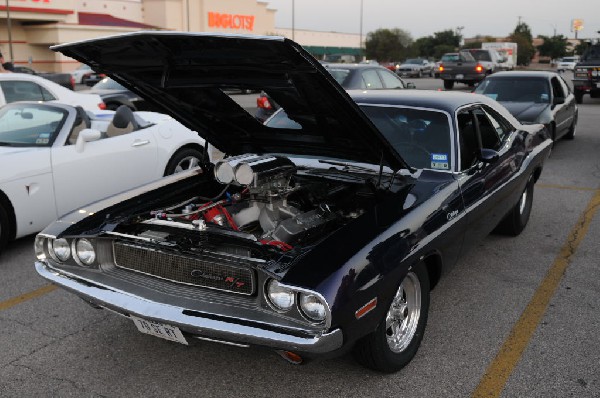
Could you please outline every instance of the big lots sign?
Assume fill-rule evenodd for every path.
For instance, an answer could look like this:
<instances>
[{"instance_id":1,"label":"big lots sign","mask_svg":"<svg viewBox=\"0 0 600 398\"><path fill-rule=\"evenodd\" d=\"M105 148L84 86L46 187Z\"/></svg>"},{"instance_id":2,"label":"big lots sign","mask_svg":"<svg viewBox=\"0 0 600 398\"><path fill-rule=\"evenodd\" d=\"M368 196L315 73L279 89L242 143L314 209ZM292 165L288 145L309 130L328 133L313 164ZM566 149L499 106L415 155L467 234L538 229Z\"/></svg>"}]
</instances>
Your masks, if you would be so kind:
<instances>
[{"instance_id":1,"label":"big lots sign","mask_svg":"<svg viewBox=\"0 0 600 398\"><path fill-rule=\"evenodd\" d=\"M255 16L251 15L227 14L215 12L208 12L208 26L214 28L225 28L237 30L242 30L253 31L254 27Z\"/></svg>"}]
</instances>

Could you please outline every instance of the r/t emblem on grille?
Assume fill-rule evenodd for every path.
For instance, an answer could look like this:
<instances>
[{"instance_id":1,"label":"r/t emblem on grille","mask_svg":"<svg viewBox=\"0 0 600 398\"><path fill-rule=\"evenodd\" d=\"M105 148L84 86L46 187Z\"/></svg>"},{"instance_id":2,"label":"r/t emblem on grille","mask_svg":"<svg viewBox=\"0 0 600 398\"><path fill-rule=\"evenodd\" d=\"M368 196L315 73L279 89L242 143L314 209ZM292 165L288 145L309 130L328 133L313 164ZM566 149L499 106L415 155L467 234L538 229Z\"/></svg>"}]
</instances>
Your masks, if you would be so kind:
<instances>
[{"instance_id":1,"label":"r/t emblem on grille","mask_svg":"<svg viewBox=\"0 0 600 398\"><path fill-rule=\"evenodd\" d=\"M240 282L238 279L238 278L231 277L227 277L225 280L225 282L230 283L230 287L240 288L244 286L245 284L244 282Z\"/></svg>"}]
</instances>

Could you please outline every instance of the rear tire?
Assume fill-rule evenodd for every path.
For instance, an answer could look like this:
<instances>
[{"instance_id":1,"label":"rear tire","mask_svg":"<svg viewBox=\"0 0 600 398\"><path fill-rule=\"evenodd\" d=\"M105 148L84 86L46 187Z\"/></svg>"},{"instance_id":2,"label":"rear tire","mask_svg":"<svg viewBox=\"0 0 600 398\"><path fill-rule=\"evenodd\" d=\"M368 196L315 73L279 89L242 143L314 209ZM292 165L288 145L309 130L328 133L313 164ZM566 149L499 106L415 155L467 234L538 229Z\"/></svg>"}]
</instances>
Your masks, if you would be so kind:
<instances>
[{"instance_id":1,"label":"rear tire","mask_svg":"<svg viewBox=\"0 0 600 398\"><path fill-rule=\"evenodd\" d=\"M452 80L444 80L444 87L446 90L450 90L452 89L454 85L454 81Z\"/></svg>"},{"instance_id":2,"label":"rear tire","mask_svg":"<svg viewBox=\"0 0 600 398\"><path fill-rule=\"evenodd\" d=\"M192 148L185 148L177 151L172 157L169 161L165 169L165 176L173 174L196 167L202 165L205 158L204 153L196 149Z\"/></svg>"},{"instance_id":3,"label":"rear tire","mask_svg":"<svg viewBox=\"0 0 600 398\"><path fill-rule=\"evenodd\" d=\"M518 236L523 231L529 220L533 202L534 184L533 176L530 176L526 186L520 197L518 202L499 224L494 231L496 233L512 236Z\"/></svg>"},{"instance_id":4,"label":"rear tire","mask_svg":"<svg viewBox=\"0 0 600 398\"><path fill-rule=\"evenodd\" d=\"M583 98L584 93L580 91L576 90L574 92L575 100L577 104L582 104Z\"/></svg>"},{"instance_id":5,"label":"rear tire","mask_svg":"<svg viewBox=\"0 0 600 398\"><path fill-rule=\"evenodd\" d=\"M381 372L390 373L398 371L409 363L416 354L422 340L428 317L430 283L427 270L424 263L419 263L411 268L400 284L385 316L375 331L361 339L354 348L355 359L364 366Z\"/></svg>"}]
</instances>

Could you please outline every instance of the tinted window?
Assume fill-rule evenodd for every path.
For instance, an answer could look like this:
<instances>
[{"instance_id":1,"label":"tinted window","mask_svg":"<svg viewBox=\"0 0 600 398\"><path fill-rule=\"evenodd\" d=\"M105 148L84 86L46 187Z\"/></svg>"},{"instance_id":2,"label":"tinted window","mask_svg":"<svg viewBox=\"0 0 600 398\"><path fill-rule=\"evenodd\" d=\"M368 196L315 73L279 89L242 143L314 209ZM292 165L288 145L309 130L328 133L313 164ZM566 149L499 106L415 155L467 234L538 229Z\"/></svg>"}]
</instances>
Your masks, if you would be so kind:
<instances>
[{"instance_id":1,"label":"tinted window","mask_svg":"<svg viewBox=\"0 0 600 398\"><path fill-rule=\"evenodd\" d=\"M61 128L68 114L66 110L50 107L41 107L34 105L24 105L16 107L4 107L0 112L0 145L21 146L50 146Z\"/></svg>"},{"instance_id":2,"label":"tinted window","mask_svg":"<svg viewBox=\"0 0 600 398\"><path fill-rule=\"evenodd\" d=\"M0 82L0 86L2 89L7 103L19 101L47 101L56 99L50 92L36 83L25 81L6 81L4 82Z\"/></svg>"},{"instance_id":3,"label":"tinted window","mask_svg":"<svg viewBox=\"0 0 600 398\"><path fill-rule=\"evenodd\" d=\"M417 168L425 168L443 170L450 170L451 164L451 148L450 129L447 115L441 112L398 107L386 107L363 105L361 108L394 148L410 166Z\"/></svg>"},{"instance_id":4,"label":"tinted window","mask_svg":"<svg viewBox=\"0 0 600 398\"><path fill-rule=\"evenodd\" d=\"M441 61L444 62L455 62L460 60L459 54L446 54L442 56Z\"/></svg>"},{"instance_id":5,"label":"tinted window","mask_svg":"<svg viewBox=\"0 0 600 398\"><path fill-rule=\"evenodd\" d=\"M482 61L492 61L489 52L485 50L469 50L469 52L473 57L475 60Z\"/></svg>"},{"instance_id":6,"label":"tinted window","mask_svg":"<svg viewBox=\"0 0 600 398\"><path fill-rule=\"evenodd\" d=\"M554 98L558 98L566 96L560 83L558 79L559 78L553 77L551 80L552 89Z\"/></svg>"},{"instance_id":7,"label":"tinted window","mask_svg":"<svg viewBox=\"0 0 600 398\"><path fill-rule=\"evenodd\" d=\"M384 85L386 89L400 89L404 88L403 82L402 81L398 76L393 73L386 70L378 70L379 74Z\"/></svg>"},{"instance_id":8,"label":"tinted window","mask_svg":"<svg viewBox=\"0 0 600 398\"><path fill-rule=\"evenodd\" d=\"M362 71L363 89L382 89L383 85L376 70L370 69L372 70L368 70Z\"/></svg>"},{"instance_id":9,"label":"tinted window","mask_svg":"<svg viewBox=\"0 0 600 398\"><path fill-rule=\"evenodd\" d=\"M492 78L487 78L476 88L475 92L481 94L487 95L489 97L498 101L517 102L549 103L550 99L550 88L547 80L542 78L531 78L527 77L517 78Z\"/></svg>"},{"instance_id":10,"label":"tinted window","mask_svg":"<svg viewBox=\"0 0 600 398\"><path fill-rule=\"evenodd\" d=\"M326 68L329 72L340 85L344 86L350 74L350 71L346 69L332 69Z\"/></svg>"}]
</instances>

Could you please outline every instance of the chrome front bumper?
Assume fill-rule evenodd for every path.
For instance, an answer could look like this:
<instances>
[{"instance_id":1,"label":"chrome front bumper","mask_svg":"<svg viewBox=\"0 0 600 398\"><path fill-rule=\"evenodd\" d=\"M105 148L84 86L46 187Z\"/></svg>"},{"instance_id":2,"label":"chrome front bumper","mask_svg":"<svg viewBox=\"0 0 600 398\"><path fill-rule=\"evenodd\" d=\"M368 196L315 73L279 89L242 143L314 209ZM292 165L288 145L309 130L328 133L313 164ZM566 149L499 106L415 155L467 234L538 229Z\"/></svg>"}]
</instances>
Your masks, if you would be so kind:
<instances>
[{"instance_id":1,"label":"chrome front bumper","mask_svg":"<svg viewBox=\"0 0 600 398\"><path fill-rule=\"evenodd\" d=\"M190 309L153 301L105 286L86 279L82 279L65 274L44 262L36 261L35 265L36 271L45 279L79 296L90 303L113 311L125 316L133 315L142 318L172 325L195 337L212 339L229 343L263 346L279 350L284 350L315 354L325 354L341 348L343 344L343 333L339 328L330 332L320 334L294 333L276 325L266 324L262 327L254 321L251 325L244 321L236 322L235 318L218 317L212 316L208 317L203 314Z\"/></svg>"}]
</instances>

